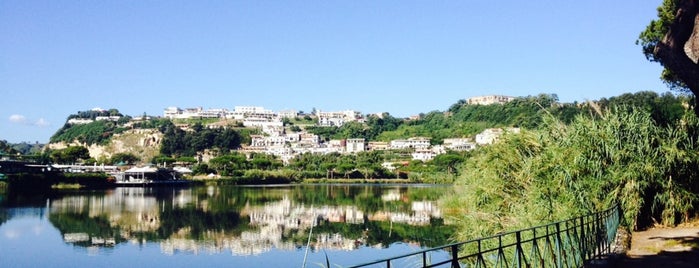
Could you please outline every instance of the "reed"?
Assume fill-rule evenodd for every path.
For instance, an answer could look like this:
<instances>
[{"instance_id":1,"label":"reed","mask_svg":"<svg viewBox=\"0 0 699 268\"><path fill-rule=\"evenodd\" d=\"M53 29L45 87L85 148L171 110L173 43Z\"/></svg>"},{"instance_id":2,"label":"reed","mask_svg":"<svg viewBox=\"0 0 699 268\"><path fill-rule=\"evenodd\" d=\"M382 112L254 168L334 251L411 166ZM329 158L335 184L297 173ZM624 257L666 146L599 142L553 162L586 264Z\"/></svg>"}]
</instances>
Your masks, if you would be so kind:
<instances>
[{"instance_id":1,"label":"reed","mask_svg":"<svg viewBox=\"0 0 699 268\"><path fill-rule=\"evenodd\" d=\"M506 135L497 143L481 149L465 162L456 183L456 193L442 200L448 219L456 225L458 230L455 239L461 241L554 221L608 208L615 203L620 203L623 207L625 222L629 228L641 228L656 222L672 225L689 219L695 212L699 202L697 181L699 162L697 142L699 121L691 112L687 112L683 120L667 127L656 124L648 113L631 109L618 109L598 112L595 116L579 116L567 125L552 117L545 117L543 129L532 131L525 131L517 135Z\"/></svg>"}]
</instances>

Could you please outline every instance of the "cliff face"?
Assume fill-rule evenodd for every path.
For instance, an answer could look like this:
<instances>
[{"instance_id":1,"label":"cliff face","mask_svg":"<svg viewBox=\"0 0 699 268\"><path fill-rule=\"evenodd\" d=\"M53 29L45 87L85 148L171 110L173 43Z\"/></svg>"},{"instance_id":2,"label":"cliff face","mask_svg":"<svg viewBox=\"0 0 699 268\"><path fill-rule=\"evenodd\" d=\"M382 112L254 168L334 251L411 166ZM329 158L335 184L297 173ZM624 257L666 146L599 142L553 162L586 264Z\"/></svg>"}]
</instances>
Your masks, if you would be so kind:
<instances>
[{"instance_id":1,"label":"cliff face","mask_svg":"<svg viewBox=\"0 0 699 268\"><path fill-rule=\"evenodd\" d=\"M159 154L160 146L164 135L155 129L136 129L126 131L123 133L114 135L110 140L109 144L105 145L99 145L95 144L91 145L83 144L76 141L69 143L62 142L49 144L47 148L54 149L63 149L69 146L83 146L88 148L91 157L98 159L107 159L118 153L130 153L136 155L144 162L150 161L155 156Z\"/></svg>"}]
</instances>

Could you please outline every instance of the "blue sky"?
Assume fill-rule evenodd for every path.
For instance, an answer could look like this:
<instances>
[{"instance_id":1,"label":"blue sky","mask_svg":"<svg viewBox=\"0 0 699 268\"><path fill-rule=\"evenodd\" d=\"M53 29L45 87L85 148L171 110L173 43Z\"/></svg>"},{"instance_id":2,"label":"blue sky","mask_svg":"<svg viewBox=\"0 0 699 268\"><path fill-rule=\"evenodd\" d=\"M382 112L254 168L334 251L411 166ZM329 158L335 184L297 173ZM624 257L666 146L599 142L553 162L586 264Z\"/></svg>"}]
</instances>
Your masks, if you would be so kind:
<instances>
[{"instance_id":1,"label":"blue sky","mask_svg":"<svg viewBox=\"0 0 699 268\"><path fill-rule=\"evenodd\" d=\"M46 142L70 114L95 107L116 108L128 115L162 115L163 109L170 106L232 109L235 105L255 105L274 110L293 109L306 111L355 109L365 113L388 112L395 116L405 116L447 108L460 99L489 94L520 96L555 93L565 102L595 99L644 90L668 91L659 79L660 65L646 60L635 42L638 35L655 15L661 0L623 1L588 0L502 1L470 0L454 1L76 1L2 0L0 6L0 138L12 142Z\"/></svg>"}]
</instances>

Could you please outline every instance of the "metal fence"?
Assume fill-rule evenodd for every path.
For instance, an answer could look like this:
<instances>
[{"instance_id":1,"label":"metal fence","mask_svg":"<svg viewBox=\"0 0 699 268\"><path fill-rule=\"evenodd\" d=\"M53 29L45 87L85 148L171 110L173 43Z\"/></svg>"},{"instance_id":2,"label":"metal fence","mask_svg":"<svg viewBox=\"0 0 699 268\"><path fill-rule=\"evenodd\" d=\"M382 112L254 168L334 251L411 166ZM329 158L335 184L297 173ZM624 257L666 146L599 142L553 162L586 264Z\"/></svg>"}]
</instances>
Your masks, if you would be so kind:
<instances>
[{"instance_id":1,"label":"metal fence","mask_svg":"<svg viewBox=\"0 0 699 268\"><path fill-rule=\"evenodd\" d=\"M600 258L610 253L622 213L618 204L606 210L575 218L540 226L438 247L354 266L355 267L476 267L581 267L588 261Z\"/></svg>"}]
</instances>

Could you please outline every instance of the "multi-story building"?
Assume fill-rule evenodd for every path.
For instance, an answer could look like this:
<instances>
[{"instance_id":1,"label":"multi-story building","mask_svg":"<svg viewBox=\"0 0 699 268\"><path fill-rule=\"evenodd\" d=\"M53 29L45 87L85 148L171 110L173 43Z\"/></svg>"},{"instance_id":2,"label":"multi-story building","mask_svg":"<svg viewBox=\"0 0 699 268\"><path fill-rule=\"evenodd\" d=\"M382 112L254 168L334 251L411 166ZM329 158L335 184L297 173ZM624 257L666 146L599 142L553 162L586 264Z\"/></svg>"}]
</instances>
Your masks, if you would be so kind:
<instances>
[{"instance_id":1,"label":"multi-story building","mask_svg":"<svg viewBox=\"0 0 699 268\"><path fill-rule=\"evenodd\" d=\"M272 135L281 133L283 128L283 123L281 120L275 119L261 118L251 117L243 119L243 126L248 127L255 127L260 128L266 133Z\"/></svg>"},{"instance_id":2,"label":"multi-story building","mask_svg":"<svg viewBox=\"0 0 699 268\"><path fill-rule=\"evenodd\" d=\"M472 105L482 105L499 104L503 104L511 101L515 99L515 97L500 95L485 95L487 96L482 96L472 97L467 99L467 104Z\"/></svg>"},{"instance_id":3,"label":"multi-story building","mask_svg":"<svg viewBox=\"0 0 699 268\"><path fill-rule=\"evenodd\" d=\"M316 111L316 115L318 119L318 126L335 126L340 127L347 122L357 121L361 119L361 113L353 110L344 110L346 111L332 112L328 112Z\"/></svg>"},{"instance_id":4,"label":"multi-story building","mask_svg":"<svg viewBox=\"0 0 699 268\"><path fill-rule=\"evenodd\" d=\"M476 148L476 145L471 138L448 138L443 140L443 144L445 148L455 151L467 151L472 150Z\"/></svg>"},{"instance_id":5,"label":"multi-story building","mask_svg":"<svg viewBox=\"0 0 699 268\"><path fill-rule=\"evenodd\" d=\"M411 154L413 160L419 160L424 162L427 161L434 159L434 157L438 154L433 151L434 150L426 149L417 149Z\"/></svg>"},{"instance_id":6,"label":"multi-story building","mask_svg":"<svg viewBox=\"0 0 699 268\"><path fill-rule=\"evenodd\" d=\"M295 118L298 116L298 112L295 110L285 110L277 112L277 116L280 118Z\"/></svg>"},{"instance_id":7,"label":"multi-story building","mask_svg":"<svg viewBox=\"0 0 699 268\"><path fill-rule=\"evenodd\" d=\"M254 147L268 148L273 147L284 147L286 143L286 138L283 136L271 136L255 135L251 135L251 146Z\"/></svg>"},{"instance_id":8,"label":"multi-story building","mask_svg":"<svg viewBox=\"0 0 699 268\"><path fill-rule=\"evenodd\" d=\"M380 142L377 141L373 142L368 142L367 150L372 151L379 151L386 150L390 148L390 146L388 142Z\"/></svg>"},{"instance_id":9,"label":"multi-story building","mask_svg":"<svg viewBox=\"0 0 699 268\"><path fill-rule=\"evenodd\" d=\"M430 141L428 138L424 137L415 137L405 140L392 140L390 143L390 148L393 149L425 149L430 147Z\"/></svg>"},{"instance_id":10,"label":"multi-story building","mask_svg":"<svg viewBox=\"0 0 699 268\"><path fill-rule=\"evenodd\" d=\"M225 117L228 112L227 109L213 109L205 110L201 107L189 108L182 109L172 106L174 107L169 107L164 110L164 117L171 119L180 119L203 118L220 118Z\"/></svg>"},{"instance_id":11,"label":"multi-story building","mask_svg":"<svg viewBox=\"0 0 699 268\"><path fill-rule=\"evenodd\" d=\"M353 153L362 152L366 151L366 143L364 138L354 138L352 139L347 139L346 142L346 150L344 150L348 153Z\"/></svg>"},{"instance_id":12,"label":"multi-story building","mask_svg":"<svg viewBox=\"0 0 699 268\"><path fill-rule=\"evenodd\" d=\"M259 106L235 106L233 112L228 114L227 116L234 119L241 120L248 118L261 118L272 119L276 117L275 113L270 110L264 108Z\"/></svg>"}]
</instances>

